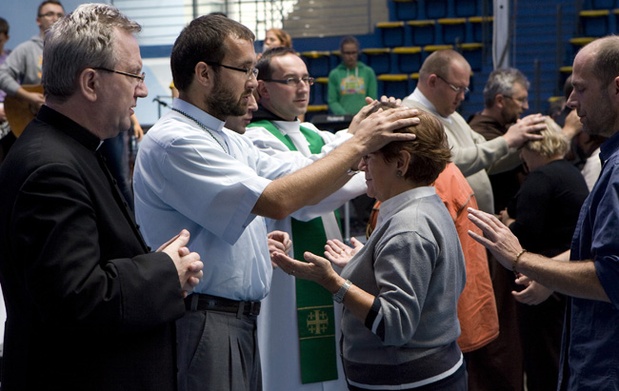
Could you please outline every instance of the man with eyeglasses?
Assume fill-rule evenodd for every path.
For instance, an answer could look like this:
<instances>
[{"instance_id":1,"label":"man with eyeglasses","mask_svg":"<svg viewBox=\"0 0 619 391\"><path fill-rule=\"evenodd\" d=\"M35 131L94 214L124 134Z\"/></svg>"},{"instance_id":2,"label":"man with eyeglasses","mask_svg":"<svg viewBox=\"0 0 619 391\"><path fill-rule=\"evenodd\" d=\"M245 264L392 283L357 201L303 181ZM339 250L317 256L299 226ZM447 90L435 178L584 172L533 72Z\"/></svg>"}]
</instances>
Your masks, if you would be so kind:
<instances>
[{"instance_id":1,"label":"man with eyeglasses","mask_svg":"<svg viewBox=\"0 0 619 391\"><path fill-rule=\"evenodd\" d=\"M103 160L100 150L101 142L128 128L138 98L146 97L148 91L142 80L142 62L136 35L142 28L111 6L102 4L84 4L52 26L46 35L43 56L43 83L46 93L45 103L18 139L0 168L0 253L0 279L7 307L7 316L1 380L3 390L133 390L176 391L176 344L175 321L185 313L184 298L202 278L202 263L198 254L188 250L189 231L182 229L169 236L155 253L150 251Z\"/></svg>"},{"instance_id":2,"label":"man with eyeglasses","mask_svg":"<svg viewBox=\"0 0 619 391\"><path fill-rule=\"evenodd\" d=\"M437 51L428 56L420 68L418 85L414 92L403 100L402 104L406 106L420 108L435 114L442 123L446 131L453 155L452 159L468 180L475 193L480 209L492 213L494 209L493 195L488 173L499 172L510 169L519 164L517 149L529 140L539 138L538 132L545 127L532 120L524 121L523 126L510 128L504 135L493 140L488 141L482 136L471 129L464 119L456 110L469 92L471 69L470 65L462 55L453 49Z\"/></svg>"},{"instance_id":3,"label":"man with eyeglasses","mask_svg":"<svg viewBox=\"0 0 619 391\"><path fill-rule=\"evenodd\" d=\"M36 21L40 32L29 40L18 45L9 55L0 67L0 90L4 91L8 96L15 96L29 103L38 109L44 102L43 94L26 90L22 85L41 85L42 67L43 43L45 31L64 15L64 9L59 0L45 0L38 7ZM2 147L5 155L16 139L13 133L9 132L2 138Z\"/></svg>"},{"instance_id":4,"label":"man with eyeglasses","mask_svg":"<svg viewBox=\"0 0 619 391\"><path fill-rule=\"evenodd\" d=\"M352 36L345 36L340 43L340 54L342 61L338 66L330 71L328 78L328 101L329 111L334 114L341 115L347 114L352 115L357 114L360 109L366 105L365 97L377 98L377 81L375 73L373 69L362 62L358 60L360 48L359 40Z\"/></svg>"},{"instance_id":5,"label":"man with eyeglasses","mask_svg":"<svg viewBox=\"0 0 619 391\"><path fill-rule=\"evenodd\" d=\"M46 30L65 14L64 9L60 1L54 0L45 0L38 6L37 13L36 22L39 28L39 34L32 37L29 41L22 43L15 48L0 68L0 89L4 91L9 95L14 95L38 107L44 103L43 93L29 92L20 85L41 84L42 68L43 41Z\"/></svg>"},{"instance_id":6,"label":"man with eyeglasses","mask_svg":"<svg viewBox=\"0 0 619 391\"><path fill-rule=\"evenodd\" d=\"M270 294L262 302L263 314L259 319L259 339L263 365L264 389L269 390L340 390L346 387L345 377L339 361L336 337L339 333L339 320L341 313L341 304L335 307L331 294L319 285L309 281L292 279L280 269L274 270ZM299 120L307 111L311 86L314 80L309 74L306 64L292 48L279 47L264 51L256 66L259 70L257 91L259 107L245 133L258 148L270 155L284 160L291 154L300 154L315 161L351 137L351 133L345 130L335 133L318 130L313 124ZM304 208L281 220L268 220L269 228L287 232L291 237L293 254L296 259L302 259L305 251L322 252L328 238L342 240L339 216L334 210L349 200L366 192L365 178L361 175L354 175L350 181L328 199L311 208ZM319 308L328 331L313 334L309 328L313 323L307 319L314 315L313 308ZM301 320L291 324L289 320L297 318ZM283 370L288 376L281 376Z\"/></svg>"},{"instance_id":7,"label":"man with eyeglasses","mask_svg":"<svg viewBox=\"0 0 619 391\"><path fill-rule=\"evenodd\" d=\"M502 136L508 132L511 127L524 127L528 124L543 124L545 118L540 114L532 114L521 119L522 114L529 109L528 100L528 91L530 83L524 74L515 68L499 68L490 73L483 92L484 96L484 109L470 117L468 121L471 128L482 135L488 141ZM510 155L514 161L515 167L506 171L489 175L494 197L494 213L499 213L506 208L509 202L516 194L520 186L520 181L525 174L521 165Z\"/></svg>"},{"instance_id":8,"label":"man with eyeglasses","mask_svg":"<svg viewBox=\"0 0 619 391\"><path fill-rule=\"evenodd\" d=\"M192 231L191 247L203 256L206 272L202 281L186 299L186 314L177 324L179 367L178 380L179 390L262 390L259 350L256 335L260 302L269 292L272 270L269 246L285 251L291 245L288 236L280 231L268 235L265 218L282 219L302 207L317 203L338 189L350 179L349 172L368 151L375 150L389 141L411 137L393 133L393 129L417 123L416 112L403 108L390 113L381 112L354 123L354 135L324 158L310 164L307 158L300 156L294 160L277 159L262 152L246 137L224 127L228 117L245 115L258 82L255 69L254 33L238 22L219 15L207 15L196 18L183 29L172 48L171 65L174 85L180 92L171 109L146 134L138 152L134 176L136 216L147 241L152 247L162 243L181 225Z\"/></svg>"}]
</instances>

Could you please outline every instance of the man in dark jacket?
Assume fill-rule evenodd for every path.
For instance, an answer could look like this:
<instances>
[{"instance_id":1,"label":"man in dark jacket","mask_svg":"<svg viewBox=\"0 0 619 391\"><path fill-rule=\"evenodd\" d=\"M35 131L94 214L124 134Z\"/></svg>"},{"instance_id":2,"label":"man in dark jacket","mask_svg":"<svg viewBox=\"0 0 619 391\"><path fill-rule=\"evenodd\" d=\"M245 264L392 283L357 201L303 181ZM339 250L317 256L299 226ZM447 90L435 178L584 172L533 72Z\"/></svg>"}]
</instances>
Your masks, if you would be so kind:
<instances>
[{"instance_id":1,"label":"man in dark jacket","mask_svg":"<svg viewBox=\"0 0 619 391\"><path fill-rule=\"evenodd\" d=\"M15 144L0 171L0 279L7 307L2 378L2 390L176 390L175 332L174 321L185 313L183 298L202 277L202 264L198 255L188 251L189 232L184 230L154 253L150 253L98 150L102 141L128 129L137 98L147 95L137 41L134 35L141 28L108 5L92 4L78 7L72 14L59 20L47 34L43 56L43 85L46 92L46 103Z\"/></svg>"}]
</instances>

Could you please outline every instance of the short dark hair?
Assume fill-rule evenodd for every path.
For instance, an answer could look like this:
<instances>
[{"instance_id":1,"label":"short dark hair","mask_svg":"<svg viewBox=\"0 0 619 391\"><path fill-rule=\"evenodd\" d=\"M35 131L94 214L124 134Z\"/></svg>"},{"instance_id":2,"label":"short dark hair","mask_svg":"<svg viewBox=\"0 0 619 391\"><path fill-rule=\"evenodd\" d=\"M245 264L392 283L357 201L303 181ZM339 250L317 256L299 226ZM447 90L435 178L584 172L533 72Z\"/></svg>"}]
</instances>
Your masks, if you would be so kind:
<instances>
[{"instance_id":1,"label":"short dark hair","mask_svg":"<svg viewBox=\"0 0 619 391\"><path fill-rule=\"evenodd\" d=\"M360 49L360 45L358 40L353 36L351 36L350 35L342 38L340 42L340 51L343 51L343 47L345 44L349 44L352 43L356 45L358 49L359 47Z\"/></svg>"},{"instance_id":2,"label":"short dark hair","mask_svg":"<svg viewBox=\"0 0 619 391\"><path fill-rule=\"evenodd\" d=\"M258 76L258 80L266 80L271 79L272 75L271 67L270 67L272 59L275 57L283 56L288 54L292 54L297 55L296 51L293 48L281 46L268 49L262 55L256 65L256 67L259 71Z\"/></svg>"},{"instance_id":3,"label":"short dark hair","mask_svg":"<svg viewBox=\"0 0 619 391\"><path fill-rule=\"evenodd\" d=\"M220 63L226 55L226 39L230 37L249 41L253 44L256 36L247 27L229 18L219 15L204 15L193 20L181 32L174 44L171 55L171 68L175 87L181 92L189 87L193 79L195 66L199 62L205 62Z\"/></svg>"},{"instance_id":4,"label":"short dark hair","mask_svg":"<svg viewBox=\"0 0 619 391\"><path fill-rule=\"evenodd\" d=\"M56 0L46 0L41 3L40 4L37 10L37 16L40 17L41 15L41 11L44 6L48 4L54 4L59 6L63 8L64 11L64 8L61 2Z\"/></svg>"},{"instance_id":5,"label":"short dark hair","mask_svg":"<svg viewBox=\"0 0 619 391\"><path fill-rule=\"evenodd\" d=\"M4 33L8 35L9 33L9 24L5 18L0 17L0 33Z\"/></svg>"}]
</instances>

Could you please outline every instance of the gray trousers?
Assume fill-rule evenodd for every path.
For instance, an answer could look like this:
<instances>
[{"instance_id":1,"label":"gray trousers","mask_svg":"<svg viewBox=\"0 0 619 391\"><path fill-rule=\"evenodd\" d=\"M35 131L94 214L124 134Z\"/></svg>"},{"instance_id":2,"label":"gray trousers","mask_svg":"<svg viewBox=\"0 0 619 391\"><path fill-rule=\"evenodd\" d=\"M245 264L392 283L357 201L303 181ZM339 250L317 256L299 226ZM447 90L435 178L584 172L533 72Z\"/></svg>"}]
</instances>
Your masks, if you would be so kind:
<instances>
[{"instance_id":1,"label":"gray trousers","mask_svg":"<svg viewBox=\"0 0 619 391\"><path fill-rule=\"evenodd\" d=\"M262 386L261 368L257 338L256 318L249 316L238 316L232 313L208 311L187 311L184 317L177 321L178 385L179 391L215 391L219 390L242 391L262 391Z\"/></svg>"}]
</instances>

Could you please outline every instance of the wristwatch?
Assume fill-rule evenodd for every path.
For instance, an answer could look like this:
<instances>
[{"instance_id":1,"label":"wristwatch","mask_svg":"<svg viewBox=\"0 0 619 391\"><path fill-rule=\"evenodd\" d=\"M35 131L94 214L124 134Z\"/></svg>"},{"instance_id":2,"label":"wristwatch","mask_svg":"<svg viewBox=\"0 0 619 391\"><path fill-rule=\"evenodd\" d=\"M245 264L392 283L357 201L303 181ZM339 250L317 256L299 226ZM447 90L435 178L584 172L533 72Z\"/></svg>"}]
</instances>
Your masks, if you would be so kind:
<instances>
[{"instance_id":1,"label":"wristwatch","mask_svg":"<svg viewBox=\"0 0 619 391\"><path fill-rule=\"evenodd\" d=\"M338 303L342 303L344 298L344 297L351 286L352 284L350 280L346 280L342 286L340 288L333 296L333 300Z\"/></svg>"}]
</instances>

